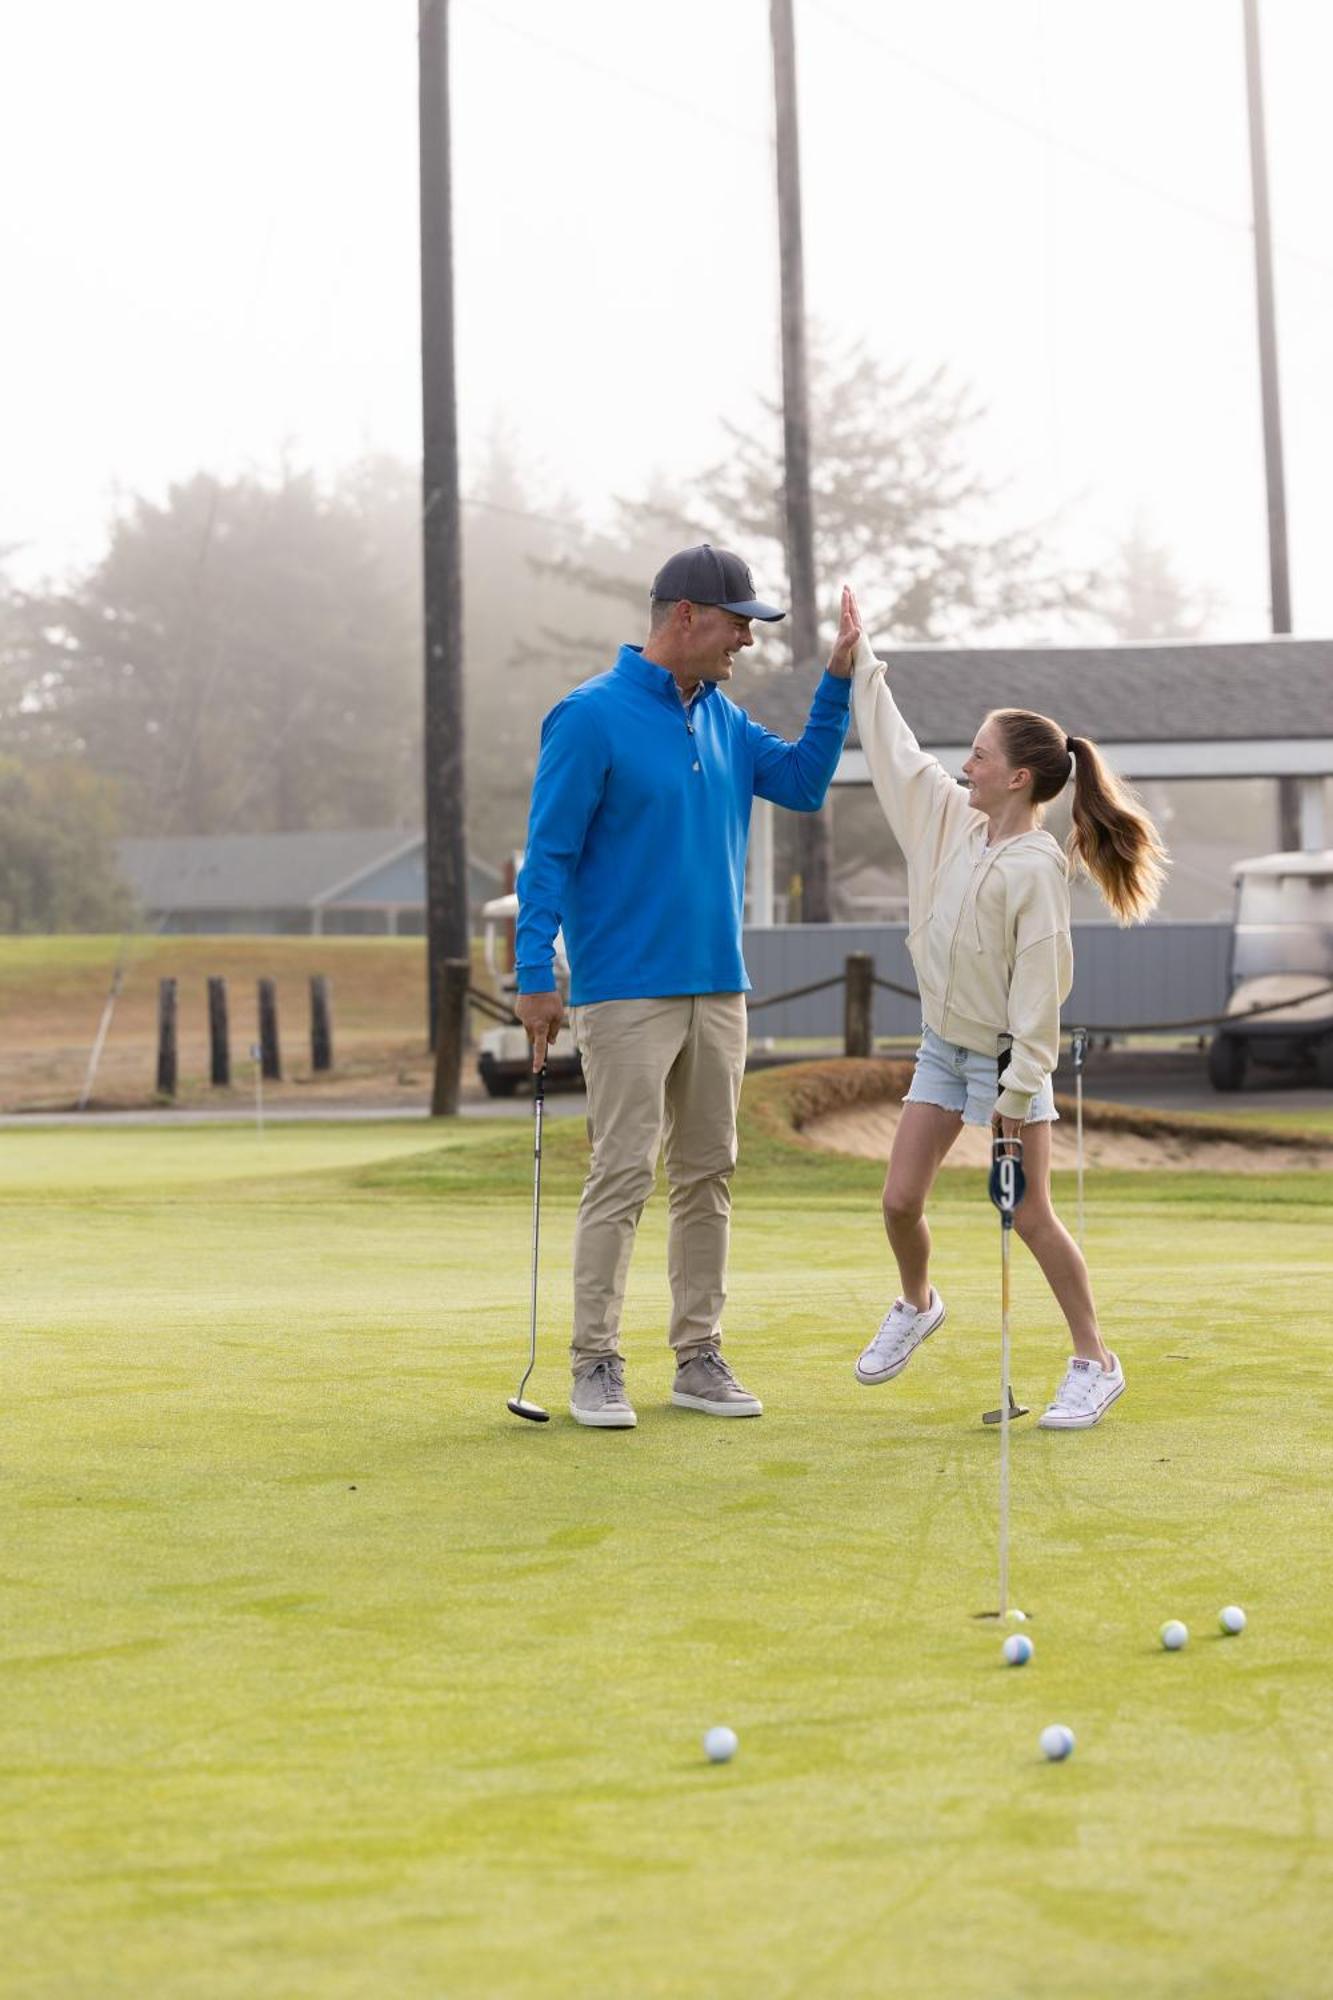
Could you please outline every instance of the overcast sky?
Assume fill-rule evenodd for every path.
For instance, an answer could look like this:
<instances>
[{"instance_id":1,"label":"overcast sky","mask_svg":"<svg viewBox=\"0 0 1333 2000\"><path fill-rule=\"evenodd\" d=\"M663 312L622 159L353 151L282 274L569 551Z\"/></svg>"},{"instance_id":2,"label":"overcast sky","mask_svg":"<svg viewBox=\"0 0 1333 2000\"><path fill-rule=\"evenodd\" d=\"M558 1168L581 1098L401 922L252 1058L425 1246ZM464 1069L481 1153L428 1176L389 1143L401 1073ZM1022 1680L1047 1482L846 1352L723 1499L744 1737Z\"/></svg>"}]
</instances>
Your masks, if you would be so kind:
<instances>
[{"instance_id":1,"label":"overcast sky","mask_svg":"<svg viewBox=\"0 0 1333 2000\"><path fill-rule=\"evenodd\" d=\"M1264 631L1267 566L1240 0L796 0L809 308L837 335L865 339L888 363L949 364L988 407L980 451L1010 519L1046 519L1070 559L1108 556L1138 507L1189 578L1222 593L1216 636ZM368 448L420 451L414 0L116 0L21 6L6 7L0 229L7 308L0 326L0 544L19 544L25 578L96 555L116 496L160 493L175 475L293 461L331 470ZM469 468L502 417L547 497L569 492L594 519L661 470L685 478L720 450L719 416L745 421L777 381L777 284L768 5L753 0L452 0L460 419ZM1262 0L1295 629L1333 631L1333 119L1333 9L1323 0Z\"/></svg>"}]
</instances>

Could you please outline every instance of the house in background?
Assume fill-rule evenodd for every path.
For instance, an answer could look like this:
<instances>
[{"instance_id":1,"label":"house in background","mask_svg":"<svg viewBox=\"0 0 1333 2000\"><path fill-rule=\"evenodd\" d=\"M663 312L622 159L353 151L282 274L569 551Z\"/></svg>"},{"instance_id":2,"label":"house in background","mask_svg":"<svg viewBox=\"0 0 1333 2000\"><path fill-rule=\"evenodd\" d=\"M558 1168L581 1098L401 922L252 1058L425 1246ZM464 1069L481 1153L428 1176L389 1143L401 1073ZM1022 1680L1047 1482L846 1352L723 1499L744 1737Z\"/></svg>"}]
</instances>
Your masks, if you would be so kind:
<instances>
[{"instance_id":1,"label":"house in background","mask_svg":"<svg viewBox=\"0 0 1333 2000\"><path fill-rule=\"evenodd\" d=\"M150 929L172 934L351 935L424 935L426 895L425 834L394 830L126 839L117 844L121 870ZM470 860L468 893L471 912L504 890L500 872Z\"/></svg>"}]
</instances>

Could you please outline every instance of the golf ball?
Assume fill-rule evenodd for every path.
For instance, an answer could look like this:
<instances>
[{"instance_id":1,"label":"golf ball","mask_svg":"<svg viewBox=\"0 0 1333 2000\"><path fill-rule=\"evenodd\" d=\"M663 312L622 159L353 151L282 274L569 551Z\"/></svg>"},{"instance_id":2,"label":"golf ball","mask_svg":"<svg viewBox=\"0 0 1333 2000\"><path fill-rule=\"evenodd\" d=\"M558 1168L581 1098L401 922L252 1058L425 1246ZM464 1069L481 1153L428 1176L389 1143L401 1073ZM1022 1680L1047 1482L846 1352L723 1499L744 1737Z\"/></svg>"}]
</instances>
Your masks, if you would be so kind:
<instances>
[{"instance_id":1,"label":"golf ball","mask_svg":"<svg viewBox=\"0 0 1333 2000\"><path fill-rule=\"evenodd\" d=\"M1052 1724L1043 1729L1039 1740L1042 1753L1049 1761L1063 1761L1071 1755L1075 1747L1075 1739L1073 1733L1066 1725Z\"/></svg>"},{"instance_id":2,"label":"golf ball","mask_svg":"<svg viewBox=\"0 0 1333 2000\"><path fill-rule=\"evenodd\" d=\"M738 1738L736 1732L729 1727L719 1725L709 1729L703 1738L703 1746L708 1759L714 1763L724 1763L731 1760L738 1748Z\"/></svg>"},{"instance_id":3,"label":"golf ball","mask_svg":"<svg viewBox=\"0 0 1333 2000\"><path fill-rule=\"evenodd\" d=\"M1025 1634L1015 1633L1005 1639L1002 1646L1003 1661L1012 1666L1020 1666L1026 1664L1033 1657L1033 1646L1031 1641Z\"/></svg>"},{"instance_id":4,"label":"golf ball","mask_svg":"<svg viewBox=\"0 0 1333 2000\"><path fill-rule=\"evenodd\" d=\"M1008 1620L1012 1622L1026 1622L1027 1618L1027 1614L1022 1610L1017 1608L1010 1608L1005 1614Z\"/></svg>"},{"instance_id":5,"label":"golf ball","mask_svg":"<svg viewBox=\"0 0 1333 2000\"><path fill-rule=\"evenodd\" d=\"M1224 1634L1237 1634L1243 1631L1246 1625L1246 1615L1240 1606L1230 1605L1223 1608L1219 1614L1219 1626Z\"/></svg>"},{"instance_id":6,"label":"golf ball","mask_svg":"<svg viewBox=\"0 0 1333 2000\"><path fill-rule=\"evenodd\" d=\"M1161 1628L1160 1635L1162 1646L1167 1650L1180 1650L1186 1645L1188 1638L1188 1629L1182 1621L1173 1619L1165 1622Z\"/></svg>"}]
</instances>

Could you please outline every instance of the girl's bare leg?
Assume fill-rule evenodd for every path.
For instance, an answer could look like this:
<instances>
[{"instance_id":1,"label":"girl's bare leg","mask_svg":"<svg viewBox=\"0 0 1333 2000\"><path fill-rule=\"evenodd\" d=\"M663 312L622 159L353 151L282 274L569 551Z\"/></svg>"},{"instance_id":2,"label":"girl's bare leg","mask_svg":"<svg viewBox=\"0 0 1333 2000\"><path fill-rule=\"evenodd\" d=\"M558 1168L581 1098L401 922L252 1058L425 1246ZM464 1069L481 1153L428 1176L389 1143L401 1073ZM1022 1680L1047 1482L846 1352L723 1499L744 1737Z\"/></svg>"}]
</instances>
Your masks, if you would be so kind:
<instances>
[{"instance_id":1,"label":"girl's bare leg","mask_svg":"<svg viewBox=\"0 0 1333 2000\"><path fill-rule=\"evenodd\" d=\"M1052 1209L1050 1188L1051 1125L1047 1122L1024 1125L1022 1136L1026 1193L1014 1216L1014 1227L1037 1261L1067 1321L1075 1353L1109 1368L1112 1361L1101 1337L1086 1263L1078 1246Z\"/></svg>"},{"instance_id":2,"label":"girl's bare leg","mask_svg":"<svg viewBox=\"0 0 1333 2000\"><path fill-rule=\"evenodd\" d=\"M898 1266L902 1299L920 1311L930 1303L929 1265L931 1237L924 1213L925 1202L940 1166L962 1129L961 1115L931 1104L909 1103L903 1107L892 1147L883 1194L883 1211L887 1234Z\"/></svg>"}]
</instances>

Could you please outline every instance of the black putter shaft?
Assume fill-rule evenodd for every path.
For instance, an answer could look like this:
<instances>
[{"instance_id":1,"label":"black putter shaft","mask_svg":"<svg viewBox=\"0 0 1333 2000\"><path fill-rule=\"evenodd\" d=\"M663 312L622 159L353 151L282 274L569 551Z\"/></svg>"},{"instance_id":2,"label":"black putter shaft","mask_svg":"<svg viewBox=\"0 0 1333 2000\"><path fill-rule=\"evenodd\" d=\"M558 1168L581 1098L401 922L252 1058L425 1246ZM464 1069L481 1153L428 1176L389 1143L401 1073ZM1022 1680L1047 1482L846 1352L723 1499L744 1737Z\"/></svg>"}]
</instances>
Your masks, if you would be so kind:
<instances>
[{"instance_id":1,"label":"black putter shaft","mask_svg":"<svg viewBox=\"0 0 1333 2000\"><path fill-rule=\"evenodd\" d=\"M533 1093L534 1113L534 1174L529 1361L516 1395L507 1402L508 1411L535 1424L549 1422L549 1411L524 1397L524 1391L535 1366L536 1346L542 1133L546 1076L545 1061L534 1075Z\"/></svg>"},{"instance_id":2,"label":"black putter shaft","mask_svg":"<svg viewBox=\"0 0 1333 2000\"><path fill-rule=\"evenodd\" d=\"M983 1413L982 1420L984 1425L999 1425L1006 1416L1010 1419L1020 1418L1030 1413L1028 1406L1017 1403L1011 1384L1007 1384L1007 1406L1002 1405ZM1001 1083L1010 1060L1011 1046L999 1048L997 1062L997 1084ZM1021 1181L1021 1142L1018 1142L1019 1176ZM998 1208L1000 1204L992 1185L991 1198ZM993 1172L997 1145L992 1145ZM1007 1226L1012 1222L1011 1214Z\"/></svg>"},{"instance_id":3,"label":"black putter shaft","mask_svg":"<svg viewBox=\"0 0 1333 2000\"><path fill-rule=\"evenodd\" d=\"M1077 1242L1081 1251L1084 1243L1084 1157L1083 1134L1083 1074L1088 1052L1089 1038L1087 1030L1081 1028L1074 1031L1071 1040L1071 1050L1076 1088L1077 1217Z\"/></svg>"}]
</instances>

